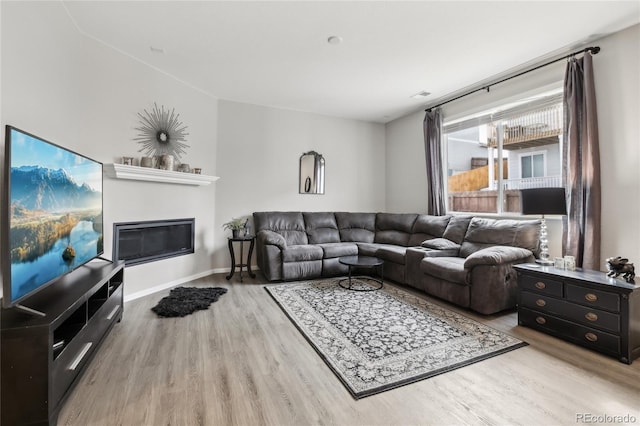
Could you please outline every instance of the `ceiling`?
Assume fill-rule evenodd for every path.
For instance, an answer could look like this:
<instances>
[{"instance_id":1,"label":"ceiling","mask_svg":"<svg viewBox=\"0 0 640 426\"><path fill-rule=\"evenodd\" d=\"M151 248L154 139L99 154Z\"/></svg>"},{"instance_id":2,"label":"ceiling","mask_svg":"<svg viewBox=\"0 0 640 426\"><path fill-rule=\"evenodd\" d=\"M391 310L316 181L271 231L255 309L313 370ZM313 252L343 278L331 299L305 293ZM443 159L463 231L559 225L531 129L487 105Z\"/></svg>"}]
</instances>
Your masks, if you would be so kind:
<instances>
[{"instance_id":1,"label":"ceiling","mask_svg":"<svg viewBox=\"0 0 640 426\"><path fill-rule=\"evenodd\" d=\"M640 1L387 1L368 2L356 1L284 1L175 1L66 1L62 2L80 32L215 98L361 120L384 123L419 109L430 102L460 89L561 50L577 46L640 22ZM431 92L430 96L418 100L410 97L421 91ZM340 36L343 43L329 44L329 36Z\"/></svg>"}]
</instances>

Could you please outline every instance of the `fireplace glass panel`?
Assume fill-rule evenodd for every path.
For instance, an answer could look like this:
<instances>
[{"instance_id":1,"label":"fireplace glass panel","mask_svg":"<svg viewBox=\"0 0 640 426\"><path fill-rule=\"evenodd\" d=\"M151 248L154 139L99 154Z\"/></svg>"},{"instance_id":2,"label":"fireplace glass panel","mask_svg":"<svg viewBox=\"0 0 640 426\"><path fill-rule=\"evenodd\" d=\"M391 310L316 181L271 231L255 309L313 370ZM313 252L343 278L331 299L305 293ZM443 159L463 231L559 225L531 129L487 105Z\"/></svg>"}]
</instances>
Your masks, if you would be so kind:
<instances>
[{"instance_id":1,"label":"fireplace glass panel","mask_svg":"<svg viewBox=\"0 0 640 426\"><path fill-rule=\"evenodd\" d=\"M127 266L155 261L171 257L189 254L194 252L194 231L195 219L187 219L152 221L119 223L114 224L113 259L124 260Z\"/></svg>"}]
</instances>

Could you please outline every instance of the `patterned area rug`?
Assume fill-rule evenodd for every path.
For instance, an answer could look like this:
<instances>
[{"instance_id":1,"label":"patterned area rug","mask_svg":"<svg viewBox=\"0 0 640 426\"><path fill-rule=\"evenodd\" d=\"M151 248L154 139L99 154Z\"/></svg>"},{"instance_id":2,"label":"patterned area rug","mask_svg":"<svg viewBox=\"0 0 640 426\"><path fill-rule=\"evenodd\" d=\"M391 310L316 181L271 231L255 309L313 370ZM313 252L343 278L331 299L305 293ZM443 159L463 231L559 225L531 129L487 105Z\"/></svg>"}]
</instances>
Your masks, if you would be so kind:
<instances>
[{"instance_id":1,"label":"patterned area rug","mask_svg":"<svg viewBox=\"0 0 640 426\"><path fill-rule=\"evenodd\" d=\"M385 285L381 291L357 292L338 287L338 278L325 280L269 285L265 288L356 399L368 396L427 378L489 358L526 345L526 343L393 286ZM369 286L364 280L357 285Z\"/></svg>"}]
</instances>

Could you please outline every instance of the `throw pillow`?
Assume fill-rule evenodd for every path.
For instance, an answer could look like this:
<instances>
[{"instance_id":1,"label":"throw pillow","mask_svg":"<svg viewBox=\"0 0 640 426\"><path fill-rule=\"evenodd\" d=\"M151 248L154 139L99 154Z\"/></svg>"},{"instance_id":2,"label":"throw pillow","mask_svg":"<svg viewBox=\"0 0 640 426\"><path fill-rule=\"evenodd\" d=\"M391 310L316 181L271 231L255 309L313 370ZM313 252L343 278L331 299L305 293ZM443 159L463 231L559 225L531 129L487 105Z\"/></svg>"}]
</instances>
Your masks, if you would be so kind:
<instances>
[{"instance_id":1,"label":"throw pillow","mask_svg":"<svg viewBox=\"0 0 640 426\"><path fill-rule=\"evenodd\" d=\"M456 249L456 250L460 248L460 245L452 241L445 238L436 238L423 241L421 245L423 247L437 250Z\"/></svg>"}]
</instances>

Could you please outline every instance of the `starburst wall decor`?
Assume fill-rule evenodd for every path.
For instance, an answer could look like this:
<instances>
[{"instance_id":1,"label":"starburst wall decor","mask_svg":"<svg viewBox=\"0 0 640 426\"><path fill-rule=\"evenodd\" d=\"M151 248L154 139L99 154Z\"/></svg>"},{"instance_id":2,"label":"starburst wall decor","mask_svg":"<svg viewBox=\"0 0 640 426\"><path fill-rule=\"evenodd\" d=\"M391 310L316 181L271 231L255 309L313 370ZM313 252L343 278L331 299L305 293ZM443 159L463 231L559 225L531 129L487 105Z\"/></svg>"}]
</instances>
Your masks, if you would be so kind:
<instances>
[{"instance_id":1,"label":"starburst wall decor","mask_svg":"<svg viewBox=\"0 0 640 426\"><path fill-rule=\"evenodd\" d=\"M144 152L149 156L168 154L180 159L182 155L186 153L185 149L190 146L183 142L186 141L185 137L189 135L186 132L187 127L180 121L179 114L175 114L175 109L166 109L162 105L159 109L155 102L154 107L151 113L144 109L144 114L138 113L140 120L140 126L134 129L139 131L138 137L133 139L143 146L138 152Z\"/></svg>"}]
</instances>

